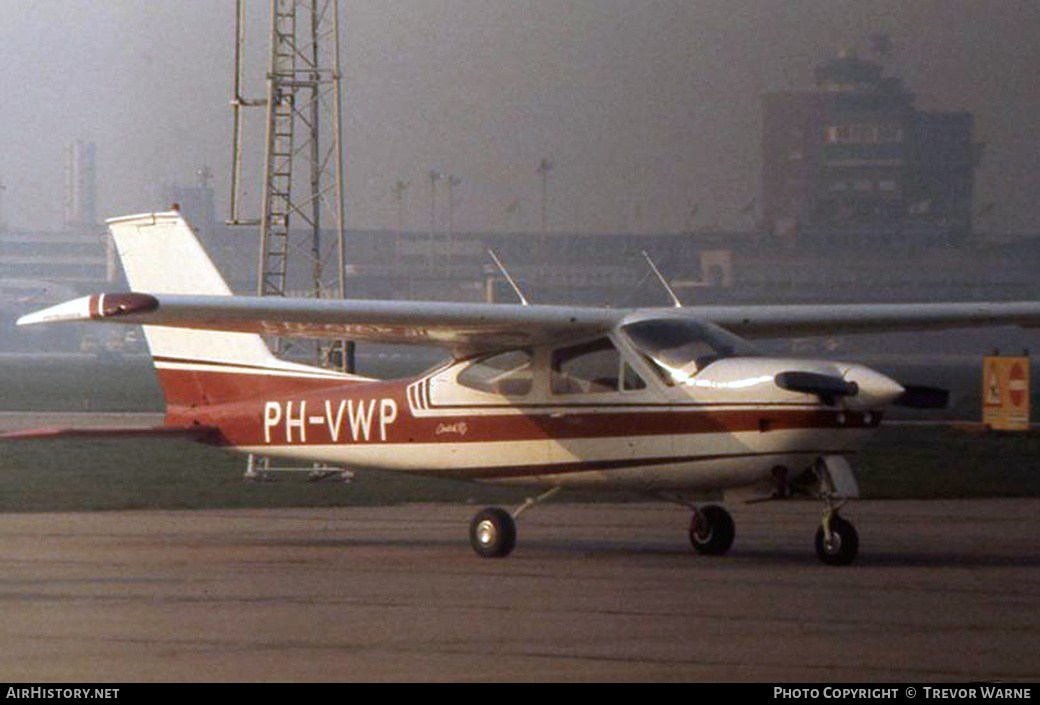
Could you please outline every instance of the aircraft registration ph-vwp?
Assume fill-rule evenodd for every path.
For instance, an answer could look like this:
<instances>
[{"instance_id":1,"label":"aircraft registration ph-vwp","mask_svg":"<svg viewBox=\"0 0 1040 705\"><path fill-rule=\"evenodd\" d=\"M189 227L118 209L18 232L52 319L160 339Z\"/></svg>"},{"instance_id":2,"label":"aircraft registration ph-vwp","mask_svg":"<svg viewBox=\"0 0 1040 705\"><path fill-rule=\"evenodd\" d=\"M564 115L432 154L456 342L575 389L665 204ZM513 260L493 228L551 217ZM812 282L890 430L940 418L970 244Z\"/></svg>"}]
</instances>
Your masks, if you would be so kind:
<instances>
[{"instance_id":1,"label":"aircraft registration ph-vwp","mask_svg":"<svg viewBox=\"0 0 1040 705\"><path fill-rule=\"evenodd\" d=\"M187 437L251 454L489 482L536 485L548 490L511 513L495 507L478 512L470 526L471 545L480 556L504 557L516 546L516 516L560 488L624 489L684 503L693 511L688 535L698 553L725 554L734 540L734 520L720 505L697 506L688 498L704 491L762 487L764 496L787 497L807 476L824 506L814 545L821 561L846 565L858 554L858 534L838 510L859 491L847 459L877 427L888 404L931 406L944 403L941 391L906 386L860 364L760 356L745 338L1002 325L1040 326L1040 305L1031 302L808 306L741 306L610 309L565 306L308 299L234 296L178 211L116 218L108 222L132 292L86 296L22 317L20 325L89 321L142 325L166 401L165 425L142 433ZM261 335L342 339L442 347L450 353L449 361L413 379L383 381L282 360L272 355Z\"/></svg>"}]
</instances>

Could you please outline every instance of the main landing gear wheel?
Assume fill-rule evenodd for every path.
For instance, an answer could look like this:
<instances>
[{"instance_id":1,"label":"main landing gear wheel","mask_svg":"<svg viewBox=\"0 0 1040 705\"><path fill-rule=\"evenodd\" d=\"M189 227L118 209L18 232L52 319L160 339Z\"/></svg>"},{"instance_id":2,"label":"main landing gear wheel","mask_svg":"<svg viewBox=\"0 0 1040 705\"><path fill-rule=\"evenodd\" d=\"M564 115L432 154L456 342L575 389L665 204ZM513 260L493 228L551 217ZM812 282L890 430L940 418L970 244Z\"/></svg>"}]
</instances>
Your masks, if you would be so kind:
<instances>
[{"instance_id":1,"label":"main landing gear wheel","mask_svg":"<svg viewBox=\"0 0 1040 705\"><path fill-rule=\"evenodd\" d=\"M827 565L847 565L853 562L858 553L859 541L857 531L851 523L835 515L830 518L830 537L822 526L817 530L815 541L816 552L820 560Z\"/></svg>"},{"instance_id":2,"label":"main landing gear wheel","mask_svg":"<svg viewBox=\"0 0 1040 705\"><path fill-rule=\"evenodd\" d=\"M697 552L708 555L721 555L725 553L731 548L735 535L735 526L731 515L722 507L715 505L710 505L696 510L691 521L689 533L690 541Z\"/></svg>"},{"instance_id":3,"label":"main landing gear wheel","mask_svg":"<svg viewBox=\"0 0 1040 705\"><path fill-rule=\"evenodd\" d=\"M479 556L490 558L505 557L513 550L516 544L516 525L512 516L502 509L493 507L481 511L472 518L470 529L470 538L472 547Z\"/></svg>"}]
</instances>

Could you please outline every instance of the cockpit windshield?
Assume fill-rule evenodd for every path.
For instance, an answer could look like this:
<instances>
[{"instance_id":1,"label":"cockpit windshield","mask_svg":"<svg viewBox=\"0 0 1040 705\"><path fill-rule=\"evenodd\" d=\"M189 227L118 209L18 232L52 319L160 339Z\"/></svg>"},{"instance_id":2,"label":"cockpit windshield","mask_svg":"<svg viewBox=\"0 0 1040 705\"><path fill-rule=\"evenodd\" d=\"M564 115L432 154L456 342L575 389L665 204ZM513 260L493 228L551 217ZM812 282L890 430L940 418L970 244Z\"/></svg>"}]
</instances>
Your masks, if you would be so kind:
<instances>
[{"instance_id":1,"label":"cockpit windshield","mask_svg":"<svg viewBox=\"0 0 1040 705\"><path fill-rule=\"evenodd\" d=\"M675 318L661 318L641 321L626 325L621 328L639 352L645 356L666 383L673 385L683 383L698 372L717 360L728 357L741 356L755 356L759 354L750 343L712 324Z\"/></svg>"}]
</instances>

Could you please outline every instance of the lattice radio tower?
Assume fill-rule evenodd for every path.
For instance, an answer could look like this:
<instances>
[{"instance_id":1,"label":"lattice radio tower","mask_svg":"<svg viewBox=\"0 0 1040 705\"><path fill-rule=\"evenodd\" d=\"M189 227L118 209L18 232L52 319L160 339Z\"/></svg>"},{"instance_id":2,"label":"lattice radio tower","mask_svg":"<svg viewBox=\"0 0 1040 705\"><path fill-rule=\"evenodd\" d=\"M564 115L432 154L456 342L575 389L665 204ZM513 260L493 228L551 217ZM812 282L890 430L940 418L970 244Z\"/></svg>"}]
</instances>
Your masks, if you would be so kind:
<instances>
[{"instance_id":1,"label":"lattice radio tower","mask_svg":"<svg viewBox=\"0 0 1040 705\"><path fill-rule=\"evenodd\" d=\"M338 0L269 0L270 36L265 98L251 99L243 95L246 74L245 45L245 0L236 0L236 30L234 50L233 145L229 225L259 227L260 241L257 274L257 294L261 296L303 295L321 298L345 298L345 195L341 111L342 95L340 61ZM245 112L259 107L266 110L266 137L259 219L241 217L242 168ZM341 340L318 344L319 365L352 370L352 346ZM276 346L279 353L289 350L289 340L279 339Z\"/></svg>"}]
</instances>

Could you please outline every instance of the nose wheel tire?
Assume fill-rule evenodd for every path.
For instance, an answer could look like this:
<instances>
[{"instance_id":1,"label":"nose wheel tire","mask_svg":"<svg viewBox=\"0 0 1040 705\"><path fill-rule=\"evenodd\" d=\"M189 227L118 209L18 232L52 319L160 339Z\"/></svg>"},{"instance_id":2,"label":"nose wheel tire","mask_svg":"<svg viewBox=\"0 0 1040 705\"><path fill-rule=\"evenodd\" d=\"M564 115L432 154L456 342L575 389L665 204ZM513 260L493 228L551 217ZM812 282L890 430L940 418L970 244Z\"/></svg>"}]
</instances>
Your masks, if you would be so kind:
<instances>
[{"instance_id":1,"label":"nose wheel tire","mask_svg":"<svg viewBox=\"0 0 1040 705\"><path fill-rule=\"evenodd\" d=\"M516 525L509 513L499 508L489 508L481 511L472 518L470 529L470 538L472 547L478 555L488 558L505 557L513 550L516 544Z\"/></svg>"},{"instance_id":2,"label":"nose wheel tire","mask_svg":"<svg viewBox=\"0 0 1040 705\"><path fill-rule=\"evenodd\" d=\"M857 532L852 524L838 516L833 516L830 520L830 537L829 540L822 526L817 530L815 541L816 552L820 560L827 565L847 565L853 562L858 553L859 541Z\"/></svg>"},{"instance_id":3,"label":"nose wheel tire","mask_svg":"<svg viewBox=\"0 0 1040 705\"><path fill-rule=\"evenodd\" d=\"M689 533L691 543L697 552L708 555L721 555L725 553L731 548L735 535L735 526L731 516L724 508L714 505L709 505L697 510L692 518Z\"/></svg>"}]
</instances>

